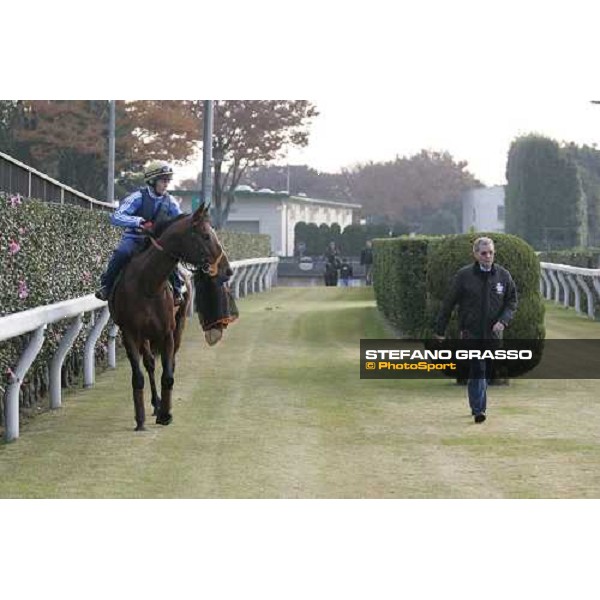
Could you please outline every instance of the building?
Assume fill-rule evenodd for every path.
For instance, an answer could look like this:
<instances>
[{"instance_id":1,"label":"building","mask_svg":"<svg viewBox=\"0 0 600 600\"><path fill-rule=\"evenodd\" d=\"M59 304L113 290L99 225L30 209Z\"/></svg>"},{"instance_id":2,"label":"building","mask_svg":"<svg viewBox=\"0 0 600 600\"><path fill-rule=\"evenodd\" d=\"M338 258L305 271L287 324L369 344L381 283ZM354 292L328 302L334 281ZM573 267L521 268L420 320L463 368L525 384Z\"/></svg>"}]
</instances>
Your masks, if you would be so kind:
<instances>
[{"instance_id":1,"label":"building","mask_svg":"<svg viewBox=\"0 0 600 600\"><path fill-rule=\"evenodd\" d=\"M465 233L472 230L486 232L504 232L505 228L505 193L504 186L499 185L491 187L472 189L463 196L462 205L462 232Z\"/></svg>"},{"instance_id":2,"label":"building","mask_svg":"<svg viewBox=\"0 0 600 600\"><path fill-rule=\"evenodd\" d=\"M304 195L293 196L286 192L276 192L266 189L254 191L248 186L238 186L235 195L235 201L231 208L225 229L241 232L267 234L271 239L271 254L278 256L293 256L295 247L294 230L298 222L314 223L318 225L324 223L330 225L337 222L342 230L347 226L358 220L358 215L361 205L357 204L309 198ZM172 195L180 196L182 210L191 211L190 191L183 194L173 190Z\"/></svg>"}]
</instances>

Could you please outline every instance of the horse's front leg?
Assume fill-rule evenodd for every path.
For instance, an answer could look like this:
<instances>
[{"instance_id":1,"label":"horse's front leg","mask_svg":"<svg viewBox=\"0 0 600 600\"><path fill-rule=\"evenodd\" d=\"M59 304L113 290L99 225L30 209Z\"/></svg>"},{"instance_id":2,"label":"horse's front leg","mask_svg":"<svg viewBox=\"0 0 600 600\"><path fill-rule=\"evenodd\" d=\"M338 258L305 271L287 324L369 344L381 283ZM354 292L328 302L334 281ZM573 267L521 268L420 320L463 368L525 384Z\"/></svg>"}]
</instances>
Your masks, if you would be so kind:
<instances>
[{"instance_id":1,"label":"horse's front leg","mask_svg":"<svg viewBox=\"0 0 600 600\"><path fill-rule=\"evenodd\" d=\"M151 403L153 407L153 415L157 415L160 405L161 399L158 394L155 379L155 357L150 347L150 343L146 340L142 348L143 356L143 362L149 377L151 390Z\"/></svg>"},{"instance_id":2,"label":"horse's front leg","mask_svg":"<svg viewBox=\"0 0 600 600\"><path fill-rule=\"evenodd\" d=\"M172 391L174 383L174 344L173 335L169 334L166 338L161 352L162 366L161 389L161 398L160 409L156 421L157 424L166 425L172 423L171 404Z\"/></svg>"},{"instance_id":3,"label":"horse's front leg","mask_svg":"<svg viewBox=\"0 0 600 600\"><path fill-rule=\"evenodd\" d=\"M138 342L129 334L124 331L123 340L132 371L132 380L134 408L136 424L135 431L141 431L145 430L144 424L145 420L144 395L144 377L140 365L140 354Z\"/></svg>"}]
</instances>

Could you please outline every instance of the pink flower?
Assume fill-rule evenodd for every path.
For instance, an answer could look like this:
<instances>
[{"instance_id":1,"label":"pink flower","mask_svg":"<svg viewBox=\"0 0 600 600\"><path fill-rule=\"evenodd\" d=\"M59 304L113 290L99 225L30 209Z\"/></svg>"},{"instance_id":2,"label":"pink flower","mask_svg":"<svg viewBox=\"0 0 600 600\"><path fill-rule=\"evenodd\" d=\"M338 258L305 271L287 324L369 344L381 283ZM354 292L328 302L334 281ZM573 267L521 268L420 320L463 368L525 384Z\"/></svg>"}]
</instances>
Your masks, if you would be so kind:
<instances>
[{"instance_id":1,"label":"pink flower","mask_svg":"<svg viewBox=\"0 0 600 600\"><path fill-rule=\"evenodd\" d=\"M19 252L21 248L18 242L11 240L8 247L9 254L14 255Z\"/></svg>"},{"instance_id":2,"label":"pink flower","mask_svg":"<svg viewBox=\"0 0 600 600\"><path fill-rule=\"evenodd\" d=\"M18 205L21 204L22 200L19 194L12 196L10 198L11 207L13 208Z\"/></svg>"},{"instance_id":3,"label":"pink flower","mask_svg":"<svg viewBox=\"0 0 600 600\"><path fill-rule=\"evenodd\" d=\"M22 280L19 280L18 293L18 298L22 300L27 298L29 294L29 291L26 282Z\"/></svg>"},{"instance_id":4,"label":"pink flower","mask_svg":"<svg viewBox=\"0 0 600 600\"><path fill-rule=\"evenodd\" d=\"M87 270L83 272L82 276L83 280L87 282L90 281L91 277L91 273Z\"/></svg>"},{"instance_id":5,"label":"pink flower","mask_svg":"<svg viewBox=\"0 0 600 600\"><path fill-rule=\"evenodd\" d=\"M27 232L27 230L25 228L21 227L18 229L18 233L21 235L25 235Z\"/></svg>"}]
</instances>

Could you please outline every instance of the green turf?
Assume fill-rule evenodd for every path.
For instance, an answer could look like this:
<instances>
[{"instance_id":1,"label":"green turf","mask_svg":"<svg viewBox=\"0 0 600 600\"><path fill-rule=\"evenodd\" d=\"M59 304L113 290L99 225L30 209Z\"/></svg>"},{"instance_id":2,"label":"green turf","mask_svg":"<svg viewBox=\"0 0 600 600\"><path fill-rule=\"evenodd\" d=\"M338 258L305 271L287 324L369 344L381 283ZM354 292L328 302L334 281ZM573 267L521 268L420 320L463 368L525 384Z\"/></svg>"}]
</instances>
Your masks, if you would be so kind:
<instances>
[{"instance_id":1,"label":"green turf","mask_svg":"<svg viewBox=\"0 0 600 600\"><path fill-rule=\"evenodd\" d=\"M63 408L37 417L23 426L17 442L0 445L0 497L261 498L600 497L600 412L596 380L512 381L510 386L490 388L487 422L481 426L472 423L463 388L445 380L359 380L359 338L390 336L376 311L371 288L281 288L240 301L241 320L227 331L224 341L211 349L205 344L196 320L189 323L177 368L172 425L165 428L149 423L148 431L135 434L128 365L100 375L94 388L67 395ZM600 337L600 325L548 304L547 323L549 337Z\"/></svg>"}]
</instances>

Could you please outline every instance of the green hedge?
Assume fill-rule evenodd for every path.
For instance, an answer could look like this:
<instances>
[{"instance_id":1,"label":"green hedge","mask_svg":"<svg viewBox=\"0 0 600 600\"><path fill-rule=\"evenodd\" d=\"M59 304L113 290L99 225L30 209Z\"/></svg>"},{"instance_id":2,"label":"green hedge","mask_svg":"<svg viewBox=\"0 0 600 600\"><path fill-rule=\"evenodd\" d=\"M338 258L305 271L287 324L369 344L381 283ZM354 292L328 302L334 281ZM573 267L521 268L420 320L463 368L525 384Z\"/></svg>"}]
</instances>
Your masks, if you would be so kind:
<instances>
[{"instance_id":1,"label":"green hedge","mask_svg":"<svg viewBox=\"0 0 600 600\"><path fill-rule=\"evenodd\" d=\"M564 264L578 267L595 269L600 268L600 248L586 247L588 248L577 248L555 251L543 251L538 253L538 257L541 262Z\"/></svg>"},{"instance_id":2,"label":"green hedge","mask_svg":"<svg viewBox=\"0 0 600 600\"><path fill-rule=\"evenodd\" d=\"M429 256L439 244L442 237L410 237L374 240L374 288L377 304L384 315L404 336L420 338L427 329L426 298L426 280Z\"/></svg>"},{"instance_id":3,"label":"green hedge","mask_svg":"<svg viewBox=\"0 0 600 600\"><path fill-rule=\"evenodd\" d=\"M220 240L227 253L229 260L233 261L254 258L270 257L270 236L265 234L253 234L223 230L217 232Z\"/></svg>"},{"instance_id":4,"label":"green hedge","mask_svg":"<svg viewBox=\"0 0 600 600\"><path fill-rule=\"evenodd\" d=\"M0 317L13 313L89 294L99 286L99 278L121 237L121 230L111 225L108 213L84 209L76 206L28 200L0 193ZM22 390L21 409L33 408L48 389L48 363L55 351L66 326L63 322L48 326L44 347L30 370ZM218 233L231 260L269 256L269 236L224 232ZM26 335L0 343L0 397L1 401L11 370L30 337ZM77 380L80 370L81 357L85 336L82 331L65 362L63 382L66 386ZM106 331L99 344L97 357L101 364L106 357ZM87 314L87 326L91 317Z\"/></svg>"}]
</instances>

